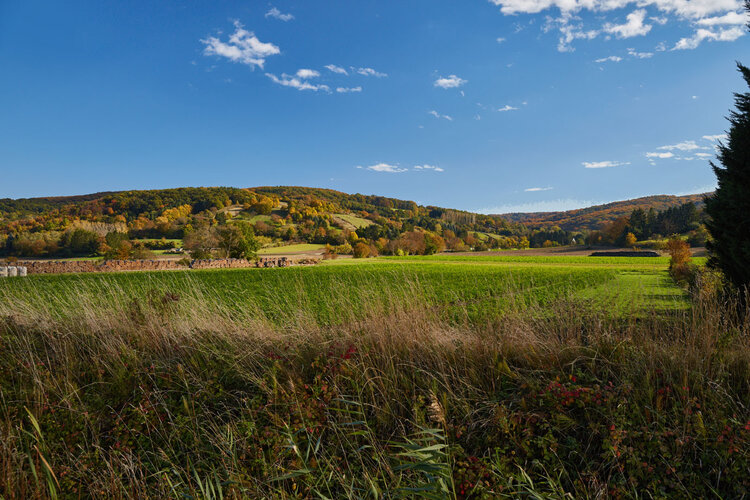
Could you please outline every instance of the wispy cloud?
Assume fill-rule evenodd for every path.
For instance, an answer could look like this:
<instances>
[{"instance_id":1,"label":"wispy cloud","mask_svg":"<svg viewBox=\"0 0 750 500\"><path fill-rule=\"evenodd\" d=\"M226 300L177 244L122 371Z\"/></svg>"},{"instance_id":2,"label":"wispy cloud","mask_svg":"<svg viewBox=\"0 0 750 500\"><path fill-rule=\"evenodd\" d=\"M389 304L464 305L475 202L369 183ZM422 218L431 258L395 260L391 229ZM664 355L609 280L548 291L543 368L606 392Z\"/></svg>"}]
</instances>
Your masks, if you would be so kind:
<instances>
[{"instance_id":1,"label":"wispy cloud","mask_svg":"<svg viewBox=\"0 0 750 500\"><path fill-rule=\"evenodd\" d=\"M554 189L551 187L534 187L530 188L527 188L523 191L528 192L533 192L548 191Z\"/></svg>"},{"instance_id":2,"label":"wispy cloud","mask_svg":"<svg viewBox=\"0 0 750 500\"><path fill-rule=\"evenodd\" d=\"M313 84L303 79L291 75L283 74L279 77L270 73L266 73L266 76L273 81L273 82L283 86L294 88L301 91L304 90L319 91L330 92L330 88L326 85L322 84Z\"/></svg>"},{"instance_id":3,"label":"wispy cloud","mask_svg":"<svg viewBox=\"0 0 750 500\"><path fill-rule=\"evenodd\" d=\"M357 93L362 91L362 87L360 86L356 86L358 87L338 87L336 88L336 92L341 93Z\"/></svg>"},{"instance_id":4,"label":"wispy cloud","mask_svg":"<svg viewBox=\"0 0 750 500\"><path fill-rule=\"evenodd\" d=\"M673 14L682 18L699 19L718 13L737 10L739 3L735 0L640 0L590 0L583 1L572 0L488 0L493 4L500 7L503 14L510 15L523 13L534 14L555 7L565 14L571 14L584 9L596 12L602 13L625 7L634 2L640 7L652 6L657 10L667 14Z\"/></svg>"},{"instance_id":5,"label":"wispy cloud","mask_svg":"<svg viewBox=\"0 0 750 500\"><path fill-rule=\"evenodd\" d=\"M675 45L672 50L691 50L696 48L704 41L722 41L729 42L734 41L743 36L745 32L743 28L735 26L736 27L727 28L716 30L699 28L692 37L684 38L680 39Z\"/></svg>"},{"instance_id":6,"label":"wispy cloud","mask_svg":"<svg viewBox=\"0 0 750 500\"><path fill-rule=\"evenodd\" d=\"M504 112L518 110L519 108L511 106L506 104L506 105L502 107L497 109L498 112Z\"/></svg>"},{"instance_id":7,"label":"wispy cloud","mask_svg":"<svg viewBox=\"0 0 750 500\"><path fill-rule=\"evenodd\" d=\"M294 15L287 13L282 13L277 7L272 7L265 15L266 18L274 18L286 22L294 19Z\"/></svg>"},{"instance_id":8,"label":"wispy cloud","mask_svg":"<svg viewBox=\"0 0 750 500\"><path fill-rule=\"evenodd\" d=\"M436 118L441 119L441 118L450 121L454 120L451 116L447 115L443 115L439 113L435 110L431 110L427 112Z\"/></svg>"},{"instance_id":9,"label":"wispy cloud","mask_svg":"<svg viewBox=\"0 0 750 500\"><path fill-rule=\"evenodd\" d=\"M747 13L729 12L724 15L700 19L695 23L702 26L731 25L742 25L747 24L750 20Z\"/></svg>"},{"instance_id":10,"label":"wispy cloud","mask_svg":"<svg viewBox=\"0 0 750 500\"><path fill-rule=\"evenodd\" d=\"M499 8L504 15L533 14L556 9L560 12L558 16L548 15L544 29L545 33L555 28L560 34L558 50L562 52L573 51L572 43L576 40L591 40L602 36L626 39L632 37L649 35L653 30L653 24L664 26L670 22L691 23L699 29L692 37L684 38L677 43L675 49L686 49L695 48L702 40L717 41L734 41L741 35L741 29L718 31L700 31L700 29L726 26L739 28L746 23L747 15L741 10L741 0L488 0ZM624 21L610 18L610 13L631 5L638 7L627 15ZM602 19L604 23L596 27L584 26L584 21L580 15L583 10L595 14L594 20L587 18L587 25ZM647 16L647 11L658 15Z\"/></svg>"},{"instance_id":11,"label":"wispy cloud","mask_svg":"<svg viewBox=\"0 0 750 500\"><path fill-rule=\"evenodd\" d=\"M670 152L649 152L645 154L645 156L650 159L668 159L674 157L674 153Z\"/></svg>"},{"instance_id":12,"label":"wispy cloud","mask_svg":"<svg viewBox=\"0 0 750 500\"><path fill-rule=\"evenodd\" d=\"M506 41L506 38L502 37L497 37L496 40L497 43L502 43Z\"/></svg>"},{"instance_id":13,"label":"wispy cloud","mask_svg":"<svg viewBox=\"0 0 750 500\"><path fill-rule=\"evenodd\" d=\"M385 163L380 163L365 167L363 166L358 166L355 168L368 170L376 172L391 173L402 173L408 171L408 169L400 167L397 165L393 165Z\"/></svg>"},{"instance_id":14,"label":"wispy cloud","mask_svg":"<svg viewBox=\"0 0 750 500\"><path fill-rule=\"evenodd\" d=\"M229 37L228 41L224 42L216 37L209 37L200 41L205 45L203 53L208 56L213 55L226 58L232 61L250 66L263 68L266 58L280 53L280 48L272 43L266 43L262 42L255 36L253 32L245 30L242 24L238 21L234 21L235 31Z\"/></svg>"},{"instance_id":15,"label":"wispy cloud","mask_svg":"<svg viewBox=\"0 0 750 500\"><path fill-rule=\"evenodd\" d=\"M597 162L583 162L582 164L585 168L590 169L610 168L622 166L631 164L629 162L607 161L601 161Z\"/></svg>"},{"instance_id":16,"label":"wispy cloud","mask_svg":"<svg viewBox=\"0 0 750 500\"><path fill-rule=\"evenodd\" d=\"M727 139L727 135L725 134L719 134L715 135L705 135L701 138L712 142L719 141L726 141Z\"/></svg>"},{"instance_id":17,"label":"wispy cloud","mask_svg":"<svg viewBox=\"0 0 750 500\"><path fill-rule=\"evenodd\" d=\"M661 146L656 149L671 151L675 150L684 151L691 151L701 149L710 149L705 147L700 146L693 141L684 141L677 144Z\"/></svg>"},{"instance_id":18,"label":"wispy cloud","mask_svg":"<svg viewBox=\"0 0 750 500\"><path fill-rule=\"evenodd\" d=\"M429 171L440 172L444 172L443 168L427 164L423 164L425 165L416 165L412 168L417 171Z\"/></svg>"},{"instance_id":19,"label":"wispy cloud","mask_svg":"<svg viewBox=\"0 0 750 500\"><path fill-rule=\"evenodd\" d=\"M388 75L385 73L379 72L371 68L367 67L362 67L358 68L351 68L357 73L364 76L373 76L379 78L387 77Z\"/></svg>"},{"instance_id":20,"label":"wispy cloud","mask_svg":"<svg viewBox=\"0 0 750 500\"><path fill-rule=\"evenodd\" d=\"M459 77L455 75L450 75L447 77L440 77L434 82L434 86L445 89L457 88L467 83L468 81Z\"/></svg>"},{"instance_id":21,"label":"wispy cloud","mask_svg":"<svg viewBox=\"0 0 750 500\"><path fill-rule=\"evenodd\" d=\"M330 64L325 66L325 68L334 73L346 75L348 75L348 73L345 68L337 66L333 64Z\"/></svg>"},{"instance_id":22,"label":"wispy cloud","mask_svg":"<svg viewBox=\"0 0 750 500\"><path fill-rule=\"evenodd\" d=\"M596 63L613 62L620 62L624 59L623 58L619 56L607 56L609 57L600 58L595 60Z\"/></svg>"},{"instance_id":23,"label":"wispy cloud","mask_svg":"<svg viewBox=\"0 0 750 500\"><path fill-rule=\"evenodd\" d=\"M638 52L634 49L633 48L629 48L628 47L627 52L629 56L641 59L651 58L654 54L655 53L649 52Z\"/></svg>"}]
</instances>

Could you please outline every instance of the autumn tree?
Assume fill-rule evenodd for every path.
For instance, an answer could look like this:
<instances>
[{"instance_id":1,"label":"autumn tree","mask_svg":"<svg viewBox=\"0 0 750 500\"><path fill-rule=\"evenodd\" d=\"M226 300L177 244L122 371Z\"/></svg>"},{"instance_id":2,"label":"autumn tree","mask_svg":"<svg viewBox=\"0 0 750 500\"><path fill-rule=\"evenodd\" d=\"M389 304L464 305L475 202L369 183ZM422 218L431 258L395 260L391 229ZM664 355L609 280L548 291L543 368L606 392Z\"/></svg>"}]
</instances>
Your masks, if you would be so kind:
<instances>
[{"instance_id":1,"label":"autumn tree","mask_svg":"<svg viewBox=\"0 0 750 500\"><path fill-rule=\"evenodd\" d=\"M193 258L200 259L210 258L214 248L218 247L218 239L214 228L207 226L202 226L186 234L184 238L184 247L190 254Z\"/></svg>"},{"instance_id":2,"label":"autumn tree","mask_svg":"<svg viewBox=\"0 0 750 500\"><path fill-rule=\"evenodd\" d=\"M671 256L669 270L670 274L678 281L683 281L688 277L690 270L689 264L691 260L691 255L690 246L687 242L676 236L674 236L667 242L667 250Z\"/></svg>"},{"instance_id":3,"label":"autumn tree","mask_svg":"<svg viewBox=\"0 0 750 500\"><path fill-rule=\"evenodd\" d=\"M626 236L625 237L625 246L630 247L634 247L637 241L636 237L632 232L628 232Z\"/></svg>"},{"instance_id":4,"label":"autumn tree","mask_svg":"<svg viewBox=\"0 0 750 500\"><path fill-rule=\"evenodd\" d=\"M371 251L370 246L365 243L360 241L354 245L353 250L353 258L365 258L369 256Z\"/></svg>"}]
</instances>

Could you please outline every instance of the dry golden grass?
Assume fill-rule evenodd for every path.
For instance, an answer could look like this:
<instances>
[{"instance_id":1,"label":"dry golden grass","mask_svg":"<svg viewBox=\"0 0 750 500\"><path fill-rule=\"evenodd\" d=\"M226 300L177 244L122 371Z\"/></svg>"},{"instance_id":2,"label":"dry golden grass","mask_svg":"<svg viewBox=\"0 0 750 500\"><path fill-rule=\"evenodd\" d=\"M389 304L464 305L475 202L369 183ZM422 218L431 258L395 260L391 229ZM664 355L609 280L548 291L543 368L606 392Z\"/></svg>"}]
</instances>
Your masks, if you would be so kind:
<instances>
[{"instance_id":1,"label":"dry golden grass","mask_svg":"<svg viewBox=\"0 0 750 500\"><path fill-rule=\"evenodd\" d=\"M426 304L408 284L390 299L375 294L363 312L353 312L342 295L327 298L342 315L336 325L317 323L314 310L292 297L279 297L279 307L289 308L285 323L272 322L258 309L239 310L192 289L152 291L137 297L113 284L101 290L108 298L70 295L59 297L66 307L8 295L0 299L0 497L8 499L45 497L332 498L484 498L525 495L541 497L636 496L640 490L655 496L699 496L711 491L730 497L747 491L748 437L741 428L750 418L750 314L734 300L703 293L689 311L621 319L569 296L543 308L504 300L506 309L477 323L468 312L446 318L440 308ZM677 431L689 440L654 450L649 443ZM552 401L559 393L556 383L582 400L575 403ZM733 449L715 445L732 425ZM596 407L590 395L601 393L610 401ZM654 469L649 474L635 469L636 458ZM609 430L609 425L626 428L624 437ZM541 431L540 415L553 424Z\"/></svg>"}]
</instances>

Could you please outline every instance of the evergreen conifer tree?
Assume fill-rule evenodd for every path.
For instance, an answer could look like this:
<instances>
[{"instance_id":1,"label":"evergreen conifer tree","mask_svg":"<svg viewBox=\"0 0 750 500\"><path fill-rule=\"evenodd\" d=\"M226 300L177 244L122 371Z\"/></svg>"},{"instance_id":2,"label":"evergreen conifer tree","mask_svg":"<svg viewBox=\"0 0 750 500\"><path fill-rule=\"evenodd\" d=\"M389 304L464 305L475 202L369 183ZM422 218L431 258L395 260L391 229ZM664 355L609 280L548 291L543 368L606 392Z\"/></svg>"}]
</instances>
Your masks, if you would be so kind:
<instances>
[{"instance_id":1,"label":"evergreen conifer tree","mask_svg":"<svg viewBox=\"0 0 750 500\"><path fill-rule=\"evenodd\" d=\"M722 270L729 281L739 287L750 286L750 92L735 94L735 110L731 111L729 118L731 124L727 140L718 147L718 159L721 165L710 163L718 179L718 187L714 194L706 198L706 211L710 217L707 227L713 239L708 245L711 256L709 261L711 265ZM738 63L738 68L746 82L750 87L750 69ZM746 6L750 11L750 0L746 0Z\"/></svg>"}]
</instances>

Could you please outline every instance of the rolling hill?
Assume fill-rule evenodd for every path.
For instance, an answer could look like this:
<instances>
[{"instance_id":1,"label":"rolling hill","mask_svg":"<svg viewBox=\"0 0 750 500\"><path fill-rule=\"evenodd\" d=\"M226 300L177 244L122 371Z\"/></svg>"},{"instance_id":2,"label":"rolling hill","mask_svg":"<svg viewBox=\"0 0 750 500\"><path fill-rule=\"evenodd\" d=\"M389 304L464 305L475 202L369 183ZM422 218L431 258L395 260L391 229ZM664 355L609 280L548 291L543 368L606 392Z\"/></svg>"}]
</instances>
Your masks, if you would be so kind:
<instances>
[{"instance_id":1,"label":"rolling hill","mask_svg":"<svg viewBox=\"0 0 750 500\"><path fill-rule=\"evenodd\" d=\"M708 193L682 196L664 195L651 196L615 202L574 210L554 212L512 213L501 214L497 216L512 222L523 224L531 228L558 226L563 230L572 231L585 231L596 230L622 216L629 216L633 210L640 208L647 211L651 208L660 211L690 202L698 204L702 204L704 198Z\"/></svg>"}]
</instances>

